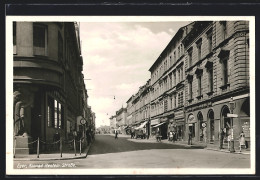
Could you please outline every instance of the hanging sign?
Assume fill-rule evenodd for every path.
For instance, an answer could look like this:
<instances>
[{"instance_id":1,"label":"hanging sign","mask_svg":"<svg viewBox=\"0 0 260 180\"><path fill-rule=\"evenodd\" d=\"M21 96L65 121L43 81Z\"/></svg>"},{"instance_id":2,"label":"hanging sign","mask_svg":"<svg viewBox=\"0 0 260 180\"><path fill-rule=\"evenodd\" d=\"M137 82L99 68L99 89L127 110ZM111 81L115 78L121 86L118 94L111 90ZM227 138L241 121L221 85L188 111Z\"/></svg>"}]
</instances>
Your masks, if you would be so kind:
<instances>
[{"instance_id":1,"label":"hanging sign","mask_svg":"<svg viewBox=\"0 0 260 180\"><path fill-rule=\"evenodd\" d=\"M205 128L207 124L206 123L202 123L202 127Z\"/></svg>"}]
</instances>

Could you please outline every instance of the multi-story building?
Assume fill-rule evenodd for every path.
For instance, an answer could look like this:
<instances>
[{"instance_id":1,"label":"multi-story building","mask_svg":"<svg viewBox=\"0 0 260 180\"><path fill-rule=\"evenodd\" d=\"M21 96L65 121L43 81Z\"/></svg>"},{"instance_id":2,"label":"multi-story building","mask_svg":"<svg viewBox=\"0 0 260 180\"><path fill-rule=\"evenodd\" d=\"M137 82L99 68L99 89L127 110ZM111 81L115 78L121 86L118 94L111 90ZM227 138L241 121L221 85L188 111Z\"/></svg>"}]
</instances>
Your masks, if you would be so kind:
<instances>
[{"instance_id":1,"label":"multi-story building","mask_svg":"<svg viewBox=\"0 0 260 180\"><path fill-rule=\"evenodd\" d=\"M132 114L132 121L131 126L134 128L144 128L144 132L148 135L150 135L150 78L146 83L146 84L140 87L139 88L138 92L127 101L127 102L129 109L129 114Z\"/></svg>"},{"instance_id":2,"label":"multi-story building","mask_svg":"<svg viewBox=\"0 0 260 180\"><path fill-rule=\"evenodd\" d=\"M128 126L132 124L133 122L133 114L134 110L132 109L134 109L133 102L134 96L133 95L127 100L126 104L127 102L127 108L126 106L127 112L127 116L126 123Z\"/></svg>"},{"instance_id":3,"label":"multi-story building","mask_svg":"<svg viewBox=\"0 0 260 180\"><path fill-rule=\"evenodd\" d=\"M83 63L81 52L79 35L77 23L71 22L13 22L13 64L14 74L13 78L14 96L14 134L19 142L19 140L26 142L30 139L34 140L39 137L42 141L48 142L53 141L53 136L57 131L65 140L70 131L76 129L77 123L76 118L83 115L83 104L87 96L84 96L83 83L82 75L81 75ZM27 154L28 152L28 147L23 147ZM19 149L19 144L16 145L17 149Z\"/></svg>"},{"instance_id":4,"label":"multi-story building","mask_svg":"<svg viewBox=\"0 0 260 180\"><path fill-rule=\"evenodd\" d=\"M185 50L185 71L186 73L185 88L186 129L191 131L194 140L209 143L219 143L219 133L221 128L224 128L225 136L232 135L235 141L235 147L238 147L238 137L242 130L246 133L246 138L249 143L250 139L250 127L249 84L249 22L245 21L217 21L211 22L196 22L192 31L184 38L183 42ZM231 119L230 114L235 114Z\"/></svg>"},{"instance_id":5,"label":"multi-story building","mask_svg":"<svg viewBox=\"0 0 260 180\"><path fill-rule=\"evenodd\" d=\"M127 109L122 107L120 110L116 111L116 123L117 129L119 129L121 133L125 133L126 123Z\"/></svg>"},{"instance_id":6,"label":"multi-story building","mask_svg":"<svg viewBox=\"0 0 260 180\"><path fill-rule=\"evenodd\" d=\"M188 34L193 27L194 23L190 23L190 24L179 29L178 31L154 63L149 70L151 73L151 122L153 134L155 134L159 127L162 138L167 138L168 131L176 131L178 139L183 139L184 135L185 126L184 113L184 85L185 75L184 68L185 64L184 57L184 47L182 43L182 39Z\"/></svg>"},{"instance_id":7,"label":"multi-story building","mask_svg":"<svg viewBox=\"0 0 260 180\"><path fill-rule=\"evenodd\" d=\"M237 138L242 130L246 135L246 140L250 143L250 130L249 75L249 22L245 21L200 21L191 23L186 26L181 27L154 63L149 70L151 73L150 88L150 123L153 134L159 129L163 138L167 138L167 133L171 130L176 132L178 140L187 140L189 130L192 134L193 141L198 141L206 143L219 143L219 132L222 127L225 132L225 141L230 134L235 141L235 148L239 142ZM131 112L133 120L132 125L140 125L145 119L144 111L146 106L143 101L142 91L144 87L140 87L138 92L128 100L129 107L134 107Z\"/></svg>"},{"instance_id":8,"label":"multi-story building","mask_svg":"<svg viewBox=\"0 0 260 180\"><path fill-rule=\"evenodd\" d=\"M110 119L110 133L114 133L115 131L116 128L117 130L116 123L116 116L112 116L108 119Z\"/></svg>"}]
</instances>

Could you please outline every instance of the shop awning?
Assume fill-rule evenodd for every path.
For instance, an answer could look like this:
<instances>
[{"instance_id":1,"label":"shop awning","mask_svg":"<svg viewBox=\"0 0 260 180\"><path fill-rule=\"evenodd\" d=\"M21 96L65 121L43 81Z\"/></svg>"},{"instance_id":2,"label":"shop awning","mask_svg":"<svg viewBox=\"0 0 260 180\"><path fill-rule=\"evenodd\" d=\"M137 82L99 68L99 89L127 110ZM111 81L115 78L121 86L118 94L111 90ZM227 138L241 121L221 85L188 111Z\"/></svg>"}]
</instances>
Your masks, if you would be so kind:
<instances>
[{"instance_id":1,"label":"shop awning","mask_svg":"<svg viewBox=\"0 0 260 180\"><path fill-rule=\"evenodd\" d=\"M161 122L163 123L160 123L152 127L156 127L160 126L166 122Z\"/></svg>"},{"instance_id":2,"label":"shop awning","mask_svg":"<svg viewBox=\"0 0 260 180\"><path fill-rule=\"evenodd\" d=\"M144 121L146 122L143 122L140 126L135 128L136 130L144 127L148 121Z\"/></svg>"}]
</instances>

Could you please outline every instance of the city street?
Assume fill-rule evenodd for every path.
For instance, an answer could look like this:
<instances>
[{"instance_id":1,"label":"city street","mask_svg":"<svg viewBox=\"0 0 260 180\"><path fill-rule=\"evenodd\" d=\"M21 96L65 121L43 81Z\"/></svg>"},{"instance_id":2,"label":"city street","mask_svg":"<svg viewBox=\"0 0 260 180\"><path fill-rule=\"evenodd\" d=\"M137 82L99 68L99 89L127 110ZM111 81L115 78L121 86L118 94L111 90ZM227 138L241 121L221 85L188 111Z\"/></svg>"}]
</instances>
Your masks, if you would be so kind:
<instances>
[{"instance_id":1,"label":"city street","mask_svg":"<svg viewBox=\"0 0 260 180\"><path fill-rule=\"evenodd\" d=\"M77 168L84 169L93 168L97 169L102 168L250 168L250 156L241 154L232 154L191 147L185 147L181 145L169 144L157 142L148 143L144 143L129 141L129 137L120 137L117 139L110 135L96 135L95 141L89 151L86 159L59 160L53 161L23 161L25 162L14 161L14 168L34 168L38 165L45 164L56 166L56 168ZM21 165L25 165L27 167L21 167ZM139 140L140 141L147 141L145 140Z\"/></svg>"}]
</instances>

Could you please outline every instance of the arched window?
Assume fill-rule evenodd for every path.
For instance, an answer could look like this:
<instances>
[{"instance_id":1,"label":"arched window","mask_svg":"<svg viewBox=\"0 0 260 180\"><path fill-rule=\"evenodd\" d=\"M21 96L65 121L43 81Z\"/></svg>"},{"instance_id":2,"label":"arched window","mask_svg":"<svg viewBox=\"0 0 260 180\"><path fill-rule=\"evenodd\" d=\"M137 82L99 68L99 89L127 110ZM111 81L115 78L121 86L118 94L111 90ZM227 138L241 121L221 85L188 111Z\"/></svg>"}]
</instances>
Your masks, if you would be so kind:
<instances>
[{"instance_id":1,"label":"arched window","mask_svg":"<svg viewBox=\"0 0 260 180\"><path fill-rule=\"evenodd\" d=\"M225 136L229 136L227 135L231 134L231 127L232 123L231 120L232 122L231 118L227 117L227 114L231 112L230 111L228 107L226 106L225 105L222 109L221 114L221 128L224 128Z\"/></svg>"}]
</instances>

